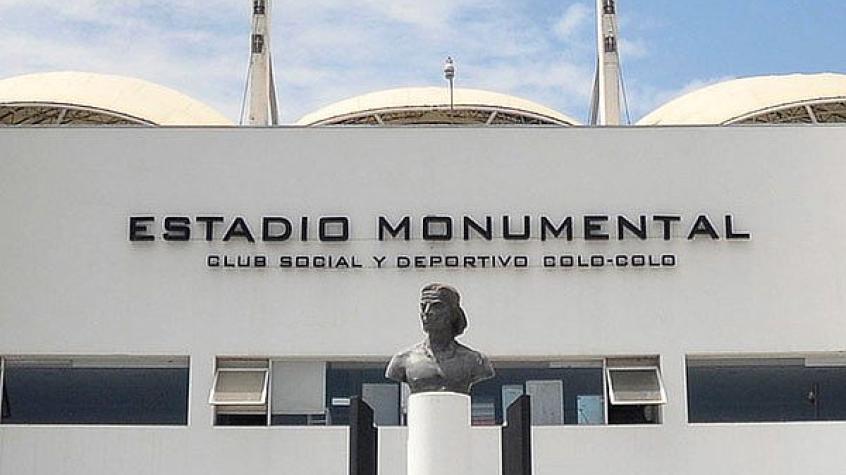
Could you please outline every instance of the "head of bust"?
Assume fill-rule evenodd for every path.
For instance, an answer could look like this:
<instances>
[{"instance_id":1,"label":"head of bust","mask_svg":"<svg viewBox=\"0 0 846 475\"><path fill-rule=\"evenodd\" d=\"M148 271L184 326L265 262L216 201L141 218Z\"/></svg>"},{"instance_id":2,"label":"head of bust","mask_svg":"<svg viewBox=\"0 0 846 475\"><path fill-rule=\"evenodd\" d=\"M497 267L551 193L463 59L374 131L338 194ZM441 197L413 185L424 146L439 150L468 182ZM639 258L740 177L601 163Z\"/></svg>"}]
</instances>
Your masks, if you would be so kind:
<instances>
[{"instance_id":1,"label":"head of bust","mask_svg":"<svg viewBox=\"0 0 846 475\"><path fill-rule=\"evenodd\" d=\"M421 292L421 320L424 330L428 333L435 331L451 331L453 337L462 334L467 326L466 316L460 305L460 295L453 287L439 283L433 283L424 287Z\"/></svg>"}]
</instances>

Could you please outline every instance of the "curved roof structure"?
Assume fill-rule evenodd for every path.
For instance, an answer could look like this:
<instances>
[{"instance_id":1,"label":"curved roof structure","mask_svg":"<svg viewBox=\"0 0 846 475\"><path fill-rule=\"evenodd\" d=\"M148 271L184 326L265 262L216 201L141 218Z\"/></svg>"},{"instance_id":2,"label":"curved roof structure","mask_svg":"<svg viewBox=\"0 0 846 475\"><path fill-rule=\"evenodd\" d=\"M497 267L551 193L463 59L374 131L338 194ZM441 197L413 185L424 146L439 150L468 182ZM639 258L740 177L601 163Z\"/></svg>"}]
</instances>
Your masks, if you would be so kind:
<instances>
[{"instance_id":1,"label":"curved roof structure","mask_svg":"<svg viewBox=\"0 0 846 475\"><path fill-rule=\"evenodd\" d=\"M819 74L797 74L778 76L762 76L731 80L708 86L677 98L660 107L640 120L637 125L720 125L798 123L846 123L846 74L823 73Z\"/></svg>"},{"instance_id":2,"label":"curved roof structure","mask_svg":"<svg viewBox=\"0 0 846 475\"><path fill-rule=\"evenodd\" d=\"M0 125L61 125L65 124L82 125L146 125L150 126L201 125L232 125L231 121L210 107L177 91L150 82L127 77L77 72L54 72L19 76L0 80Z\"/></svg>"},{"instance_id":3,"label":"curved roof structure","mask_svg":"<svg viewBox=\"0 0 846 475\"><path fill-rule=\"evenodd\" d=\"M471 89L455 89L453 106L450 110L450 93L446 87L415 87L385 90L362 95L338 102L306 115L298 121L296 125L311 126L342 125L502 125L511 124L577 126L577 121L565 115L536 103L512 96L488 91Z\"/></svg>"}]
</instances>

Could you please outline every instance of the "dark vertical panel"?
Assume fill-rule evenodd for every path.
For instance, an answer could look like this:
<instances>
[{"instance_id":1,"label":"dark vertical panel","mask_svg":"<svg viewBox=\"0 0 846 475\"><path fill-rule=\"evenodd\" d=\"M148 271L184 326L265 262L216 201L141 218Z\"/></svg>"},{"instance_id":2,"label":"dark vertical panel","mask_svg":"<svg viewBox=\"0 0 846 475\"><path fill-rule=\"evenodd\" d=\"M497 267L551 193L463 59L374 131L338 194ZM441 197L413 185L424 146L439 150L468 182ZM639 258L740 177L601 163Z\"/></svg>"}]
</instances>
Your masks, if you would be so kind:
<instances>
[{"instance_id":1,"label":"dark vertical panel","mask_svg":"<svg viewBox=\"0 0 846 475\"><path fill-rule=\"evenodd\" d=\"M361 396L354 396L350 402L349 462L349 475L377 475L378 432L374 425L374 414L372 408L362 400Z\"/></svg>"},{"instance_id":2,"label":"dark vertical panel","mask_svg":"<svg viewBox=\"0 0 846 475\"><path fill-rule=\"evenodd\" d=\"M10 417L9 404L7 391L4 385L3 387L2 394L0 394L0 399L2 399L2 403L0 405L0 419Z\"/></svg>"},{"instance_id":3,"label":"dark vertical panel","mask_svg":"<svg viewBox=\"0 0 846 475\"><path fill-rule=\"evenodd\" d=\"M531 426L531 409L529 396L523 394L508 407L506 415L506 424L502 429L502 461L502 475L531 475L532 471Z\"/></svg>"}]
</instances>

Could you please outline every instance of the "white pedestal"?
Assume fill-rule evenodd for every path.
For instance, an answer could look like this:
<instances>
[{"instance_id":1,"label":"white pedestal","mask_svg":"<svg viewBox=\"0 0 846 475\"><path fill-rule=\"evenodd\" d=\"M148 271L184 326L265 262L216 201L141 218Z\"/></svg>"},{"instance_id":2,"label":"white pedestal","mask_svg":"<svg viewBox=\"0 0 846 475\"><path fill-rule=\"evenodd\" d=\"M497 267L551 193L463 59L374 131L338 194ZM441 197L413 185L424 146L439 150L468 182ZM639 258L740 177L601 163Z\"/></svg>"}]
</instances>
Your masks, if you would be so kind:
<instances>
[{"instance_id":1,"label":"white pedestal","mask_svg":"<svg viewBox=\"0 0 846 475\"><path fill-rule=\"evenodd\" d=\"M409 397L408 410L407 475L468 475L470 466L469 458L471 419L470 412L471 400L469 395L447 392L414 393Z\"/></svg>"}]
</instances>

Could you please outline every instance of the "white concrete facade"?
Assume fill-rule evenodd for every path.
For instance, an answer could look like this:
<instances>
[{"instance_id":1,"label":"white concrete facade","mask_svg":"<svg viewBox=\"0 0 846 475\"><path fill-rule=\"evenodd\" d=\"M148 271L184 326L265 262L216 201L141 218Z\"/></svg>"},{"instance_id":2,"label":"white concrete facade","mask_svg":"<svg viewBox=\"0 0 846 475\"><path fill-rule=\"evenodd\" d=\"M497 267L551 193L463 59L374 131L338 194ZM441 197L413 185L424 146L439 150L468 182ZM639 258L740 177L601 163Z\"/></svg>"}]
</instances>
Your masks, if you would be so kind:
<instances>
[{"instance_id":1,"label":"white concrete facade","mask_svg":"<svg viewBox=\"0 0 846 475\"><path fill-rule=\"evenodd\" d=\"M846 127L576 129L572 128L180 129L0 129L0 263L0 355L189 355L191 379L188 427L0 426L0 475L111 473L134 474L284 473L344 474L347 466L347 435L344 427L213 427L208 397L217 356L247 356L326 360L381 359L419 339L417 296L424 284L440 280L458 287L471 324L463 340L497 360L659 355L668 400L659 426L538 427L533 430L535 474L575 473L688 474L740 473L781 475L840 472L846 422L763 424L688 424L686 415L685 356L834 353L846 350L845 302L846 220L840 205L846 178ZM206 241L196 226L189 242L163 242L160 227L165 216L243 216L258 235L262 216L311 217L309 242L300 242L297 228L289 242L252 244L239 239ZM359 255L366 268L345 270L213 269L206 266L208 255ZM527 255L533 263L526 269L375 269L370 256L412 255ZM616 239L614 221L605 224L608 242L581 239L582 215L677 215L684 219L668 242L651 223L649 240ZM547 269L537 263L539 256L550 255L675 255L679 262L672 268ZM533 216L533 240L461 239L460 217L480 217ZM476 428L471 445L474 475L497 473L497 429ZM380 456L383 475L404 473L403 428L382 429ZM537 240L537 216L575 217L576 240ZM421 218L432 214L453 216L458 234L448 243L420 239ZM314 225L319 216L347 216L351 224L349 241L319 243ZM376 217L412 216L412 240L376 240ZM128 217L154 216L154 242L129 242ZM703 214L711 217L722 239L685 239L693 220ZM722 218L727 214L751 240L726 240Z\"/></svg>"}]
</instances>

